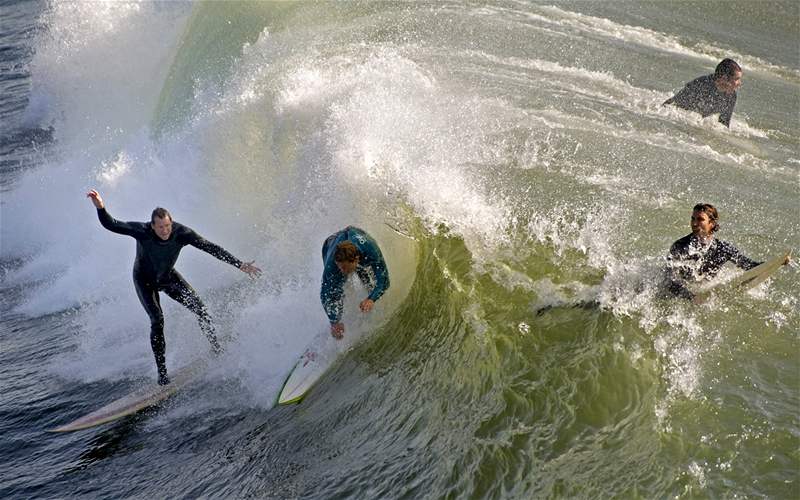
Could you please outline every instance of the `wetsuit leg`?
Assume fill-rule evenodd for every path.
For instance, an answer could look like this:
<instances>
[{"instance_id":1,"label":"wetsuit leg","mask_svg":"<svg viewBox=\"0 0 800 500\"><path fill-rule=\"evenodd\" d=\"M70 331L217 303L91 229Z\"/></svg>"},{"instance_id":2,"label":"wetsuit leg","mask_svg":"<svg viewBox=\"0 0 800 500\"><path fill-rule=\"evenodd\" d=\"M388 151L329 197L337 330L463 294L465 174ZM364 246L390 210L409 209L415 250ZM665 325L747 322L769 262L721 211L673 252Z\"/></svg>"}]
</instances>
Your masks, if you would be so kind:
<instances>
[{"instance_id":1,"label":"wetsuit leg","mask_svg":"<svg viewBox=\"0 0 800 500\"><path fill-rule=\"evenodd\" d=\"M169 383L166 366L165 355L164 320L163 312L161 308L157 288L143 280L138 280L134 277L134 282L137 295L141 303L148 315L151 323L150 342L157 366L158 374L158 384L165 385Z\"/></svg>"},{"instance_id":2,"label":"wetsuit leg","mask_svg":"<svg viewBox=\"0 0 800 500\"><path fill-rule=\"evenodd\" d=\"M171 298L186 307L191 311L198 316L198 321L201 329L208 339L212 347L212 351L216 354L220 354L222 349L216 337L215 330L210 316L205 306L196 292L185 280L178 272L173 270L170 275L168 282L162 286L162 290Z\"/></svg>"}]
</instances>

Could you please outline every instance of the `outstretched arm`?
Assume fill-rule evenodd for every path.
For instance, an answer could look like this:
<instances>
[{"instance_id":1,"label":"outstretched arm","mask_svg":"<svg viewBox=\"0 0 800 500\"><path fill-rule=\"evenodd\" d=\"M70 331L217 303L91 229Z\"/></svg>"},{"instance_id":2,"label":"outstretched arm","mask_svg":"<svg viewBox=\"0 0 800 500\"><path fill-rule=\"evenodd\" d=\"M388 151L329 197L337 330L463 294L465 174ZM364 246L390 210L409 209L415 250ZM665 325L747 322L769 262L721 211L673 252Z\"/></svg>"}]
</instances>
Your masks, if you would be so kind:
<instances>
[{"instance_id":1,"label":"outstretched arm","mask_svg":"<svg viewBox=\"0 0 800 500\"><path fill-rule=\"evenodd\" d=\"M141 236L145 231L144 225L136 222L124 222L116 220L106 211L103 199L97 190L90 190L86 195L91 201L97 210L98 218L102 226L108 230L115 233L135 237Z\"/></svg>"},{"instance_id":2,"label":"outstretched arm","mask_svg":"<svg viewBox=\"0 0 800 500\"><path fill-rule=\"evenodd\" d=\"M97 209L104 209L104 203L98 191L92 189L86 195Z\"/></svg>"},{"instance_id":3,"label":"outstretched arm","mask_svg":"<svg viewBox=\"0 0 800 500\"><path fill-rule=\"evenodd\" d=\"M209 254L222 261L230 264L246 273L252 278L258 277L261 273L261 269L254 265L254 261L248 262L242 262L222 247L205 239L190 229L186 228L188 230L189 244Z\"/></svg>"},{"instance_id":4,"label":"outstretched arm","mask_svg":"<svg viewBox=\"0 0 800 500\"><path fill-rule=\"evenodd\" d=\"M254 265L254 260L249 262L243 262L239 269L248 274L251 278L255 278L261 275L261 269Z\"/></svg>"},{"instance_id":5,"label":"outstretched arm","mask_svg":"<svg viewBox=\"0 0 800 500\"><path fill-rule=\"evenodd\" d=\"M729 260L730 260L738 267L745 270L751 269L763 263L761 262L752 260L746 256L736 247L732 244L725 242L725 251Z\"/></svg>"},{"instance_id":6,"label":"outstretched arm","mask_svg":"<svg viewBox=\"0 0 800 500\"><path fill-rule=\"evenodd\" d=\"M673 104L684 109L693 109L697 106L697 102L700 97L701 89L700 91L702 77L685 83L684 87L661 105Z\"/></svg>"},{"instance_id":7,"label":"outstretched arm","mask_svg":"<svg viewBox=\"0 0 800 500\"><path fill-rule=\"evenodd\" d=\"M684 86L681 90L670 98L663 102L662 105L663 106L671 104L676 104L676 102L680 102L685 99L688 93L688 86Z\"/></svg>"}]
</instances>

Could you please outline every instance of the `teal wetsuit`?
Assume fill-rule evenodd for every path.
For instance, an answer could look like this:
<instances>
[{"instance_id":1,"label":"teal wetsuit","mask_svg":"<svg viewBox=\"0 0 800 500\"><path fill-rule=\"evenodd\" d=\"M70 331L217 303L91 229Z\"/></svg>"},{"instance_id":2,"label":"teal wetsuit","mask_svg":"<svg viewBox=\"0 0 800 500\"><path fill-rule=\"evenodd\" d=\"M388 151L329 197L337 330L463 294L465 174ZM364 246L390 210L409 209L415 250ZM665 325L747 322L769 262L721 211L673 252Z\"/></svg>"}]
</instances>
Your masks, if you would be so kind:
<instances>
[{"instance_id":1,"label":"teal wetsuit","mask_svg":"<svg viewBox=\"0 0 800 500\"><path fill-rule=\"evenodd\" d=\"M356 272L362 282L370 291L368 298L376 302L389 287L390 283L388 270L380 249L374 239L361 229L349 225L344 229L328 237L325 241L322 248L322 255L324 266L320 296L322 304L331 324L335 324L341 321L343 304L344 286L348 277L338 269L334 257L336 246L343 241L349 241L354 244L359 253L359 262Z\"/></svg>"}]
</instances>

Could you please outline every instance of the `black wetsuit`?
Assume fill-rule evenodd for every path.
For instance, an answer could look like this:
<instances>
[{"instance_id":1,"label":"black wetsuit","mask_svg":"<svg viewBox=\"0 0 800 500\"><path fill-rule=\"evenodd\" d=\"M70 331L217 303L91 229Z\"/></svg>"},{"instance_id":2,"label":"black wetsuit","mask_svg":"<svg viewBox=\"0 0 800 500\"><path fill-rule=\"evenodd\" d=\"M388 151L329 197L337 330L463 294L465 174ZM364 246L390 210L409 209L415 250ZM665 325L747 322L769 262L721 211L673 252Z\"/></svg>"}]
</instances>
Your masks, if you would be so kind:
<instances>
[{"instance_id":1,"label":"black wetsuit","mask_svg":"<svg viewBox=\"0 0 800 500\"><path fill-rule=\"evenodd\" d=\"M662 104L674 104L683 109L700 113L704 117L719 113L719 122L730 128L731 119L737 98L736 92L729 94L719 91L714 82L713 75L708 75L697 78L686 84L684 88Z\"/></svg>"},{"instance_id":2,"label":"black wetsuit","mask_svg":"<svg viewBox=\"0 0 800 500\"><path fill-rule=\"evenodd\" d=\"M197 315L201 329L209 340L215 353L221 351L210 317L204 305L196 292L174 268L181 249L187 245L191 245L209 254L240 269L242 262L221 247L204 239L190 228L173 221L172 232L167 240L162 240L153 230L149 222L123 222L115 220L104 208L97 210L99 220L104 227L112 232L133 237L137 241L135 262L133 268L133 280L139 300L149 316L151 324L150 339L158 370L160 384L168 383L165 358L164 319L158 292L162 291Z\"/></svg>"},{"instance_id":3,"label":"black wetsuit","mask_svg":"<svg viewBox=\"0 0 800 500\"><path fill-rule=\"evenodd\" d=\"M746 270L755 267L761 263L752 260L745 256L732 244L715 238L709 243L704 245L702 241L692 233L674 242L667 257L668 263L666 275L666 287L669 292L676 296L692 299L694 295L686 286L686 282L696 281L700 279L711 279L717 274L724 264L730 261L739 267Z\"/></svg>"}]
</instances>

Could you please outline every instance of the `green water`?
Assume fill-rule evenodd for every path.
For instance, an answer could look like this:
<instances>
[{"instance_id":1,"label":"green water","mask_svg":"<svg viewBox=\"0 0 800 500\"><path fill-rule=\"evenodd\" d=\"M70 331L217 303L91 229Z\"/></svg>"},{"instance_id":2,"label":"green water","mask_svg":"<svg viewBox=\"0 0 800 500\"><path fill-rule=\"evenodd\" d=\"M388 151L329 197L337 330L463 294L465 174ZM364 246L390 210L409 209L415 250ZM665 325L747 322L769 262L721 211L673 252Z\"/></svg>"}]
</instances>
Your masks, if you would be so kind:
<instances>
[{"instance_id":1,"label":"green water","mask_svg":"<svg viewBox=\"0 0 800 500\"><path fill-rule=\"evenodd\" d=\"M243 285L201 257L182 256L182 265L234 341L219 371L163 413L94 435L91 442L58 442L55 456L72 458L73 476L50 464L55 480L21 493L116 496L142 495L288 498L796 498L800 495L800 289L797 263L780 270L772 280L748 293L713 298L703 307L659 296L665 254L674 241L688 233L691 207L700 201L715 204L721 213L721 237L759 261L800 247L800 59L800 10L794 2L554 2L545 3L201 2L179 20L161 81L148 102L157 103L151 120L100 162L84 162L84 144L65 144L62 182L21 191L55 198L74 182L97 182L114 202L115 214L133 214L142 203L169 201L186 220L263 265L264 279ZM19 287L48 282L48 293L12 296L24 311L40 311L26 332L52 327L68 340L63 355L40 370L67 381L53 404L78 414L86 391L96 400L150 367L145 324L109 236L78 227L88 246L73 254L46 240L21 273ZM276 392L308 338L326 325L318 304L319 248L326 235L350 223L367 228L382 246L398 296L378 302L384 323L345 355L299 406L272 408ZM740 61L745 73L731 127L660 104L693 78L709 73L727 55ZM176 363L203 349L192 318L170 309L169 363ZM50 214L16 210L7 220L22 228ZM95 116L95 99L77 99L72 114ZM46 315L77 303L75 323ZM160 18L143 7L135 27ZM105 81L108 73L100 63L88 81ZM132 107L123 90L111 109ZM113 44L113 32L85 44ZM68 204L55 217L78 213Z\"/></svg>"},{"instance_id":2,"label":"green water","mask_svg":"<svg viewBox=\"0 0 800 500\"><path fill-rule=\"evenodd\" d=\"M276 12L245 4L236 33L225 34L231 49L244 40L253 47L230 65L263 71L251 87L270 112L271 141L281 143L289 168L310 168L302 152L323 136L322 161L332 161L365 208L374 202L392 215L394 203L407 207L401 220L420 241L418 265L413 289L388 324L346 359L296 415L322 428L322 450L335 450L333 460L303 455L311 470L302 475L312 496L490 498L716 498L762 496L788 499L798 494L798 330L796 269L785 271L766 288L701 308L656 298L661 257L672 241L688 232L688 211L697 200L715 202L724 213L724 235L754 256L765 257L798 245L798 25L793 4L722 3L568 2L555 7L533 4L304 4ZM720 52L740 54L746 75L731 130L658 105L690 78L711 72ZM198 5L180 61L190 61L198 40L208 40L216 5ZM173 66L184 78L203 76L203 68ZM264 168L278 173L288 166L263 156ZM270 31L256 43L257 19ZM257 51L260 64L246 66Z\"/></svg>"}]
</instances>

